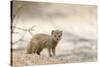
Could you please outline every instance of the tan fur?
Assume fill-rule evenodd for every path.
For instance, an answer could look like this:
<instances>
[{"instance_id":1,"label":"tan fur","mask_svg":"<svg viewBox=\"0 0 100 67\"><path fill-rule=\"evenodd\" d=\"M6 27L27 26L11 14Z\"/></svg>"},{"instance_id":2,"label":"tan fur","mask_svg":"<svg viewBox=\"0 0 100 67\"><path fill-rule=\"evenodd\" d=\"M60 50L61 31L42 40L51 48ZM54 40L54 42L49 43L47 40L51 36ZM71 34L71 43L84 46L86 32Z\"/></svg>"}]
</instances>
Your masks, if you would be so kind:
<instances>
[{"instance_id":1,"label":"tan fur","mask_svg":"<svg viewBox=\"0 0 100 67\"><path fill-rule=\"evenodd\" d=\"M40 52L45 48L49 49L48 50L49 56L52 56L51 52L51 50L54 56L55 54L55 50L58 43L61 38L62 34L62 31L57 30L53 30L51 33L51 35L45 34L37 34L33 36L28 46L27 53L31 53L29 54L34 53L38 53L36 54L40 55Z\"/></svg>"}]
</instances>

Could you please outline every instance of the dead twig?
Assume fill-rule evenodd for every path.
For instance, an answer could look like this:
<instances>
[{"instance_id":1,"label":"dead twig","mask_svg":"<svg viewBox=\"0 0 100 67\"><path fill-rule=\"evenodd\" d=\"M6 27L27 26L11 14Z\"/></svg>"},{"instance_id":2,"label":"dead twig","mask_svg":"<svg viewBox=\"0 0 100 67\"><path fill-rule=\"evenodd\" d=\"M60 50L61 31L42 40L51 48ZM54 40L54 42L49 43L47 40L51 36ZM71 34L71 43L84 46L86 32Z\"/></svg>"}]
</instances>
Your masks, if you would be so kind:
<instances>
[{"instance_id":1,"label":"dead twig","mask_svg":"<svg viewBox=\"0 0 100 67\"><path fill-rule=\"evenodd\" d=\"M33 26L28 29L21 28L16 26L13 26L13 28L20 30L27 32L30 32L28 33L32 36L33 35L31 31L34 31L34 27L36 26ZM25 36L21 36L21 38L13 43L14 44L18 43L20 41L24 41L23 38ZM12 32L18 34L20 32Z\"/></svg>"}]
</instances>

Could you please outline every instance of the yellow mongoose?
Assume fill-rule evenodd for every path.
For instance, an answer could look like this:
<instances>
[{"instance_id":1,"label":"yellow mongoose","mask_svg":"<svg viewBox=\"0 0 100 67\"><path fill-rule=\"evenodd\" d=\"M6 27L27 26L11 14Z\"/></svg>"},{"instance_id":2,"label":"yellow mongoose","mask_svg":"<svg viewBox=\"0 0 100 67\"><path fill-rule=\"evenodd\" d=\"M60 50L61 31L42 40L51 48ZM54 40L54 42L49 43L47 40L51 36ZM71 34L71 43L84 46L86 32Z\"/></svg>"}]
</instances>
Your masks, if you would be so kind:
<instances>
[{"instance_id":1,"label":"yellow mongoose","mask_svg":"<svg viewBox=\"0 0 100 67\"><path fill-rule=\"evenodd\" d=\"M51 35L45 34L37 34L33 36L28 46L27 53L31 54L32 53L38 53L36 54L40 55L40 52L45 48L49 49L48 50L49 56L51 57L52 56L51 51L55 57L55 51L56 47L62 36L62 31L58 30L52 30Z\"/></svg>"}]
</instances>

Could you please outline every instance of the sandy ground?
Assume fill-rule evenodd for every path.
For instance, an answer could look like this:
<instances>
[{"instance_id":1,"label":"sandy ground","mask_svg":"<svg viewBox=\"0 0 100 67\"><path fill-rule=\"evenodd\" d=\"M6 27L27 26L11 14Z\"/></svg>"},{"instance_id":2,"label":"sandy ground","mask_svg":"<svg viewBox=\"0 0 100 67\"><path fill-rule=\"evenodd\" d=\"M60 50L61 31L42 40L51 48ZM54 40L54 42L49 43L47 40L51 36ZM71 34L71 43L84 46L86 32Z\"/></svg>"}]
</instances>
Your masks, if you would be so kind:
<instances>
[{"instance_id":1,"label":"sandy ground","mask_svg":"<svg viewBox=\"0 0 100 67\"><path fill-rule=\"evenodd\" d=\"M91 50L88 48L80 48L70 51L65 52L65 54L63 53L64 54L60 54L58 51L59 54L53 57L51 57L45 56L48 54L46 53L45 52L40 55L34 54L28 54L24 53L27 51L25 50L14 50L12 53L12 65L15 66L25 66L29 65L27 66L34 65L41 65L46 64L44 65L51 64L56 64L67 63L71 63L86 62L93 62L97 61L97 55L96 51L92 50ZM45 49L44 51L46 51Z\"/></svg>"}]
</instances>

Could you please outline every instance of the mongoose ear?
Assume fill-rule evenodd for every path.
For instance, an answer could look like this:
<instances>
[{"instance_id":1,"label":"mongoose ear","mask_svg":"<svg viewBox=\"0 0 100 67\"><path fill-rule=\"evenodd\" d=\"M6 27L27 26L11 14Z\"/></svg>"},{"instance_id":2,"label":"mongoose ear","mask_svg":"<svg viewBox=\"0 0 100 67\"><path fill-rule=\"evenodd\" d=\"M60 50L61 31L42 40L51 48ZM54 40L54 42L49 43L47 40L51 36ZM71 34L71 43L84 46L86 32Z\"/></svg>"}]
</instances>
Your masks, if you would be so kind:
<instances>
[{"instance_id":1,"label":"mongoose ear","mask_svg":"<svg viewBox=\"0 0 100 67\"><path fill-rule=\"evenodd\" d=\"M51 34L55 34L53 33L56 31L52 30Z\"/></svg>"}]
</instances>

